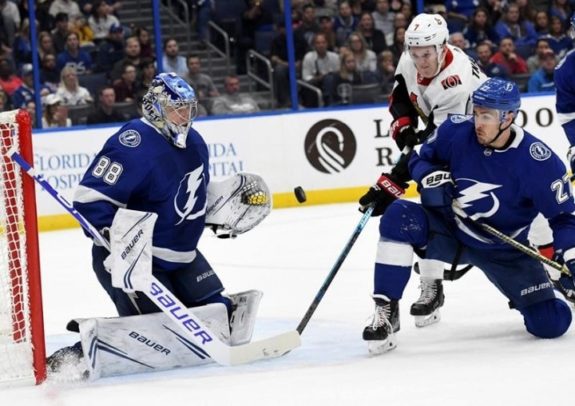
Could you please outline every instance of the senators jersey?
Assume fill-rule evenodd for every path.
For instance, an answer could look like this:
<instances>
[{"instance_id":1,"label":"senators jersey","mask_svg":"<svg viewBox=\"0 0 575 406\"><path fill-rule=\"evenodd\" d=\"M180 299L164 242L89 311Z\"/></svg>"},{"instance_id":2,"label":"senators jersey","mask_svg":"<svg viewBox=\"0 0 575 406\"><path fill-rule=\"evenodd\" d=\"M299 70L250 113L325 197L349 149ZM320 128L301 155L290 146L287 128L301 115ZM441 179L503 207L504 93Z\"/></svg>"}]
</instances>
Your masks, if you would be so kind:
<instances>
[{"instance_id":1,"label":"senators jersey","mask_svg":"<svg viewBox=\"0 0 575 406\"><path fill-rule=\"evenodd\" d=\"M396 70L396 79L391 104L396 102L400 103L408 98L415 108L422 119L426 121L433 109L434 114L433 123L438 126L447 119L448 114L470 114L472 110L471 99L471 93L488 78L473 60L457 47L446 45L445 65L434 78L429 79L421 77L417 71L415 65L407 51L402 54ZM407 95L397 95L395 91L404 92L397 84L404 80ZM396 117L392 109L392 114Z\"/></svg>"},{"instance_id":2,"label":"senators jersey","mask_svg":"<svg viewBox=\"0 0 575 406\"><path fill-rule=\"evenodd\" d=\"M188 132L187 147L183 149L176 147L145 119L136 119L129 122L109 138L88 169L76 190L73 205L87 220L99 230L110 226L119 207L157 213L158 217L154 227L152 252L155 266L168 271L178 269L184 264L192 262L196 255L195 250L205 226L207 188L209 181L209 159L207 146L200 134L192 128Z\"/></svg>"}]
</instances>

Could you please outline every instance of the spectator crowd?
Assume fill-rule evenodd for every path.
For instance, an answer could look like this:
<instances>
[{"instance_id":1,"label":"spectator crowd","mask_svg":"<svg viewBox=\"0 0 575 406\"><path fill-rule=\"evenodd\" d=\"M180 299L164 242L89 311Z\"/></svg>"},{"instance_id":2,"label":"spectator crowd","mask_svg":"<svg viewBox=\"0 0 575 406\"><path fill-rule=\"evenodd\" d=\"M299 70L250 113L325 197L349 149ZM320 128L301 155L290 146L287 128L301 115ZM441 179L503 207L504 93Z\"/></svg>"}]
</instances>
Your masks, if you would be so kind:
<instances>
[{"instance_id":1,"label":"spectator crowd","mask_svg":"<svg viewBox=\"0 0 575 406\"><path fill-rule=\"evenodd\" d=\"M39 75L44 127L50 127L84 123L94 124L121 121L138 115L138 104L157 71L156 58L161 58L164 71L175 71L193 86L198 96L201 114L228 114L257 112L263 108L256 98L241 89L245 76L248 51L254 49L270 60L273 68L274 105L283 109L291 106L286 32L293 32L296 77L300 82L298 100L302 107L311 107L385 101L393 86L395 68L404 50L405 31L415 13L415 1L403 0L292 0L291 5L292 28L285 30L283 0L187 0L197 32L197 49L184 55L176 38L164 37L162 50L155 50L151 40L150 27L128 25L122 19L122 0L37 0L35 28L40 68ZM460 48L478 63L487 75L515 80L525 92L546 92L554 90L553 74L555 67L574 44L569 28L575 0L447 0L425 2L425 12L441 13L448 23L451 44ZM31 23L28 18L28 0L0 0L0 111L24 107L34 114L36 102L32 61ZM219 86L202 65L209 37L207 23L211 20L220 25L234 38L233 57L236 71L228 73ZM230 7L241 12L232 24L225 20L223 11Z\"/></svg>"}]
</instances>

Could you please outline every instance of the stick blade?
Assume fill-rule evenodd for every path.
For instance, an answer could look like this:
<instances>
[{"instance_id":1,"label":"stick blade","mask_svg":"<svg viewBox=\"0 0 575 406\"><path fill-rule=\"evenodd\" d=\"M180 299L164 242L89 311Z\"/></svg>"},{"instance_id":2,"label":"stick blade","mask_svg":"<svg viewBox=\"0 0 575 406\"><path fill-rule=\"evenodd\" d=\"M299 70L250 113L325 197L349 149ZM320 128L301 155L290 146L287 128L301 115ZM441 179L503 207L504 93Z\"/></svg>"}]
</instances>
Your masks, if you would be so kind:
<instances>
[{"instance_id":1,"label":"stick blade","mask_svg":"<svg viewBox=\"0 0 575 406\"><path fill-rule=\"evenodd\" d=\"M281 357L301 345L301 338L298 332L294 330L278 335L269 338L230 348L230 365L238 365L264 359Z\"/></svg>"}]
</instances>

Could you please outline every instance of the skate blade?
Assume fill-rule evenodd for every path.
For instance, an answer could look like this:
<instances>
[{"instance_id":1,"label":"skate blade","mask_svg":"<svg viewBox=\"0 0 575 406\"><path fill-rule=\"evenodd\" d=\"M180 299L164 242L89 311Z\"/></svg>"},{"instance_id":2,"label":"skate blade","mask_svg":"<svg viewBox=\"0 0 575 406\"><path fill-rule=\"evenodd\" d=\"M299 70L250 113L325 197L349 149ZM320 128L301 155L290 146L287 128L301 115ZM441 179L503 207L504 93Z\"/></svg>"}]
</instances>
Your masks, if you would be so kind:
<instances>
[{"instance_id":1,"label":"skate blade","mask_svg":"<svg viewBox=\"0 0 575 406\"><path fill-rule=\"evenodd\" d=\"M388 352L396 348L397 344L396 339L394 333L385 340L379 340L367 341L368 345L368 351L370 355L380 355L386 352Z\"/></svg>"},{"instance_id":2,"label":"skate blade","mask_svg":"<svg viewBox=\"0 0 575 406\"><path fill-rule=\"evenodd\" d=\"M441 315L439 311L439 309L437 309L429 315L425 316L414 316L415 322L416 327L424 327L437 323L441 320Z\"/></svg>"}]
</instances>

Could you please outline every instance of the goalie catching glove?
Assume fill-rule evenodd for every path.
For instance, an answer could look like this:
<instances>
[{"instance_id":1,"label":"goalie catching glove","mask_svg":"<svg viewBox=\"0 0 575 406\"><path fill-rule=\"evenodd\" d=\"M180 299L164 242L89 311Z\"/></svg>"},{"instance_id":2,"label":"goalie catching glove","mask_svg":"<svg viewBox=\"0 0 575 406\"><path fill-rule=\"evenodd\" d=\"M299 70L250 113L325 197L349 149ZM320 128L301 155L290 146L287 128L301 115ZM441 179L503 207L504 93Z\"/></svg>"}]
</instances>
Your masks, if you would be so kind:
<instances>
[{"instance_id":1,"label":"goalie catching glove","mask_svg":"<svg viewBox=\"0 0 575 406\"><path fill-rule=\"evenodd\" d=\"M272 196L264 180L258 175L247 173L240 173L222 181L213 181L208 184L207 193L206 227L210 227L218 238L231 238L251 230L269 215L272 205Z\"/></svg>"},{"instance_id":2,"label":"goalie catching glove","mask_svg":"<svg viewBox=\"0 0 575 406\"><path fill-rule=\"evenodd\" d=\"M374 209L371 215L376 216L382 215L390 204L404 194L408 184L399 180L392 174L383 173L378 180L359 200L360 207L359 210L363 213L370 205L374 205Z\"/></svg>"}]
</instances>

